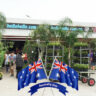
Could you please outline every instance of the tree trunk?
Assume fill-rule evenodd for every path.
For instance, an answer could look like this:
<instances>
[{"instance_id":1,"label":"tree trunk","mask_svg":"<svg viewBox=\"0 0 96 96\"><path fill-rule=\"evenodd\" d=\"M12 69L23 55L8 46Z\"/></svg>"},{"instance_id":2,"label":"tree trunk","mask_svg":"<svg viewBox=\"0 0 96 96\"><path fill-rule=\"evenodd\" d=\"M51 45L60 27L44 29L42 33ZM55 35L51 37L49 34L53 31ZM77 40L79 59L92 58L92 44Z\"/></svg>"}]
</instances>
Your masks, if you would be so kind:
<instances>
[{"instance_id":1,"label":"tree trunk","mask_svg":"<svg viewBox=\"0 0 96 96\"><path fill-rule=\"evenodd\" d=\"M43 57L44 52L44 48L42 46L39 51L39 56L37 57L42 59ZM41 50L41 51L40 52L40 50Z\"/></svg>"},{"instance_id":2,"label":"tree trunk","mask_svg":"<svg viewBox=\"0 0 96 96\"><path fill-rule=\"evenodd\" d=\"M69 44L68 53L68 57L69 67L71 67L71 49Z\"/></svg>"}]
</instances>

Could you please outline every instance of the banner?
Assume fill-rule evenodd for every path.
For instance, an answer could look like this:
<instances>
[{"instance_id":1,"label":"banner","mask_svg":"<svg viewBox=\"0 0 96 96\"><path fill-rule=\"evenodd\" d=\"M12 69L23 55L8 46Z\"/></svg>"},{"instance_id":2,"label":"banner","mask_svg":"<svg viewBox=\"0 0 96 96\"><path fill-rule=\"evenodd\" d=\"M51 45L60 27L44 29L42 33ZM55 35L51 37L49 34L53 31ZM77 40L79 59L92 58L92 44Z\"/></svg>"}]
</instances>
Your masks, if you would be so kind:
<instances>
[{"instance_id":1,"label":"banner","mask_svg":"<svg viewBox=\"0 0 96 96\"><path fill-rule=\"evenodd\" d=\"M50 87L59 89L59 90L62 94L67 95L65 94L69 92L65 89L67 88L59 84L51 82L43 82L45 83L40 83L35 85L31 87L29 93L31 93L32 96L35 92L37 92L39 88Z\"/></svg>"}]
</instances>

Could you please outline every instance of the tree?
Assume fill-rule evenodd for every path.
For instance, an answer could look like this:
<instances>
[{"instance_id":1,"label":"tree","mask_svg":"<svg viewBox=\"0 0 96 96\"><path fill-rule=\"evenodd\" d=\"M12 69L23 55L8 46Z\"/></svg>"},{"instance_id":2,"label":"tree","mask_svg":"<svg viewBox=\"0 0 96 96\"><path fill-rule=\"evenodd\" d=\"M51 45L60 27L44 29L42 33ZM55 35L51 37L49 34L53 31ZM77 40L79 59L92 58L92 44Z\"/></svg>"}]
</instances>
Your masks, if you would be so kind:
<instances>
[{"instance_id":1,"label":"tree","mask_svg":"<svg viewBox=\"0 0 96 96\"><path fill-rule=\"evenodd\" d=\"M91 48L96 51L96 39L92 39L94 40L90 40L90 48Z\"/></svg>"},{"instance_id":2,"label":"tree","mask_svg":"<svg viewBox=\"0 0 96 96\"><path fill-rule=\"evenodd\" d=\"M80 32L75 31L71 31L71 27L69 26L72 26L73 23L71 19L67 17L65 19L59 22L59 28L58 32L60 40L64 42L61 44L64 44L68 49L68 56L69 66L71 66L71 50L75 42L77 42L78 38L76 37L83 32L78 30ZM69 30L68 31L62 30L64 26L68 26L69 28Z\"/></svg>"},{"instance_id":3,"label":"tree","mask_svg":"<svg viewBox=\"0 0 96 96\"><path fill-rule=\"evenodd\" d=\"M32 38L33 41L37 41L34 43L37 43L38 47L39 55L39 57L42 57L44 52L44 50L46 46L49 42L51 40L53 40L51 39L55 37L54 34L54 30L50 28L52 27L48 24L41 24L43 25L39 25L36 30L33 30L35 31L31 34Z\"/></svg>"},{"instance_id":4,"label":"tree","mask_svg":"<svg viewBox=\"0 0 96 96\"><path fill-rule=\"evenodd\" d=\"M4 58L4 54L5 54L3 43L1 42L3 29L5 28L6 23L6 19L4 15L2 15L4 14L0 12L0 67L2 67L3 62Z\"/></svg>"},{"instance_id":5,"label":"tree","mask_svg":"<svg viewBox=\"0 0 96 96\"><path fill-rule=\"evenodd\" d=\"M0 41L1 43L2 33L3 29L5 28L6 22L6 18L3 14L3 13L0 12Z\"/></svg>"},{"instance_id":6,"label":"tree","mask_svg":"<svg viewBox=\"0 0 96 96\"><path fill-rule=\"evenodd\" d=\"M1 41L3 29L5 28L6 22L6 18L3 14L3 13L0 12L0 51L4 50L3 49L3 43Z\"/></svg>"},{"instance_id":7,"label":"tree","mask_svg":"<svg viewBox=\"0 0 96 96\"><path fill-rule=\"evenodd\" d=\"M1 30L5 28L6 22L6 18L3 14L3 13L0 12L0 33L1 31Z\"/></svg>"}]
</instances>

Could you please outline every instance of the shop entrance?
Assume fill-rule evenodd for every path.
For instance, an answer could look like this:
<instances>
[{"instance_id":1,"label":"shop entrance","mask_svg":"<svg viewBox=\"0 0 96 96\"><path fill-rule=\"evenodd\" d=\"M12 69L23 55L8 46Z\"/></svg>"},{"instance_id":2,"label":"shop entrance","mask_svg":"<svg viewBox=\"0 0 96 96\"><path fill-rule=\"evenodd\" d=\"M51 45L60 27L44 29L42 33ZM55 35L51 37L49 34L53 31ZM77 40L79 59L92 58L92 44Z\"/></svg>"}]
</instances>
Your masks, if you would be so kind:
<instances>
[{"instance_id":1,"label":"shop entrance","mask_svg":"<svg viewBox=\"0 0 96 96\"><path fill-rule=\"evenodd\" d=\"M25 41L11 41L14 42L13 48L10 48L9 51L14 51L16 54L18 50L22 51L24 46Z\"/></svg>"}]
</instances>

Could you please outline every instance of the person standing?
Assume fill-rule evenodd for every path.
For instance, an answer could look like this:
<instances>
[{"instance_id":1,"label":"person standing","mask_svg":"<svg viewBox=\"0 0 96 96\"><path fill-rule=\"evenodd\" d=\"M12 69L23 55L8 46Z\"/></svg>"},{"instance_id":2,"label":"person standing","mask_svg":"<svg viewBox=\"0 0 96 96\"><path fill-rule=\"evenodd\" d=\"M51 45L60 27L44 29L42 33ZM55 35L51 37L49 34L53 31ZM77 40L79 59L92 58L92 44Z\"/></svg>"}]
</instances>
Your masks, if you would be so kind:
<instances>
[{"instance_id":1,"label":"person standing","mask_svg":"<svg viewBox=\"0 0 96 96\"><path fill-rule=\"evenodd\" d=\"M9 57L10 66L10 70L11 76L14 76L14 67L16 59L16 56L14 56L14 52L12 52Z\"/></svg>"},{"instance_id":2,"label":"person standing","mask_svg":"<svg viewBox=\"0 0 96 96\"><path fill-rule=\"evenodd\" d=\"M9 52L6 52L5 57L5 62L6 70L6 74L9 70Z\"/></svg>"},{"instance_id":3,"label":"person standing","mask_svg":"<svg viewBox=\"0 0 96 96\"><path fill-rule=\"evenodd\" d=\"M18 73L22 70L24 64L22 56L20 52L18 52L16 56L16 69L17 73L16 74L16 79L18 77Z\"/></svg>"}]
</instances>

